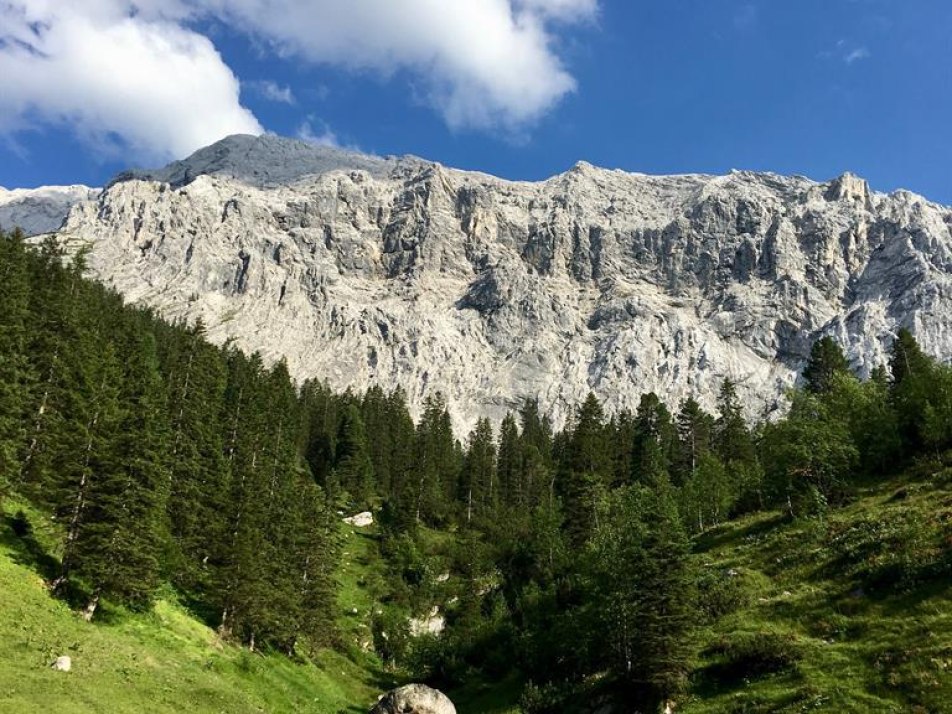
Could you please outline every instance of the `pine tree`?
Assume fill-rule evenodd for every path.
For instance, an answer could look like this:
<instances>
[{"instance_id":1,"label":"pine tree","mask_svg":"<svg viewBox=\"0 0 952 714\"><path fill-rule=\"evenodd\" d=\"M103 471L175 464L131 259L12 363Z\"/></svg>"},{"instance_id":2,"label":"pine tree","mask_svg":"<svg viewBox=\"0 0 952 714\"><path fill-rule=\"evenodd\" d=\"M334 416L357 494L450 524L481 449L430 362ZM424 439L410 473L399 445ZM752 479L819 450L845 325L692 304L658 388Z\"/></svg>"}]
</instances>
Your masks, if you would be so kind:
<instances>
[{"instance_id":1,"label":"pine tree","mask_svg":"<svg viewBox=\"0 0 952 714\"><path fill-rule=\"evenodd\" d=\"M335 472L338 485L355 500L359 507L368 506L374 492L374 471L364 423L357 405L351 404L345 409L338 431Z\"/></svg>"},{"instance_id":2,"label":"pine tree","mask_svg":"<svg viewBox=\"0 0 952 714\"><path fill-rule=\"evenodd\" d=\"M631 460L633 482L650 483L661 474L669 472L677 444L677 435L670 413L666 407L653 392L642 395L633 425L633 442Z\"/></svg>"},{"instance_id":3,"label":"pine tree","mask_svg":"<svg viewBox=\"0 0 952 714\"><path fill-rule=\"evenodd\" d=\"M604 415L601 405L591 392L584 403L578 409L574 427L567 441L560 469L560 491L562 498L567 530L574 544L580 544L586 541L595 525L597 502L611 477L612 467L604 421Z\"/></svg>"},{"instance_id":4,"label":"pine tree","mask_svg":"<svg viewBox=\"0 0 952 714\"><path fill-rule=\"evenodd\" d=\"M714 431L714 417L703 410L698 402L691 397L683 401L676 418L679 441L678 453L673 470L677 484L684 483L694 475L698 467L699 460L711 451Z\"/></svg>"},{"instance_id":5,"label":"pine tree","mask_svg":"<svg viewBox=\"0 0 952 714\"><path fill-rule=\"evenodd\" d=\"M807 390L816 394L823 394L828 393L833 389L836 375L849 374L849 364L839 344L831 336L824 336L813 344L809 358L803 372L803 376Z\"/></svg>"},{"instance_id":6,"label":"pine tree","mask_svg":"<svg viewBox=\"0 0 952 714\"><path fill-rule=\"evenodd\" d=\"M471 524L475 516L492 516L497 510L499 498L499 485L496 470L496 450L492 428L488 419L482 418L477 423L468 440L468 446L461 471L459 492L463 503L466 523Z\"/></svg>"},{"instance_id":7,"label":"pine tree","mask_svg":"<svg viewBox=\"0 0 952 714\"><path fill-rule=\"evenodd\" d=\"M24 417L33 375L27 355L29 304L31 291L28 258L21 233L15 232L8 236L0 232L0 501L19 472L20 458L19 452L25 436Z\"/></svg>"}]
</instances>

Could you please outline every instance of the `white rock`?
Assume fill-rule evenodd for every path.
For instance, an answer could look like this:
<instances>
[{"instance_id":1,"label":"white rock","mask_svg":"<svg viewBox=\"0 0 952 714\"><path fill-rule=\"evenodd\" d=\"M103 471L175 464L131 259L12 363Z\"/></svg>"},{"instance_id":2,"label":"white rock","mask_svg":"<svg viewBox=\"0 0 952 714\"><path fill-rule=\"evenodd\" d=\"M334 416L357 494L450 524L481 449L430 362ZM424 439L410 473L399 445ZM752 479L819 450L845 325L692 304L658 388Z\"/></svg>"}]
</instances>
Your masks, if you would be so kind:
<instances>
[{"instance_id":1,"label":"white rock","mask_svg":"<svg viewBox=\"0 0 952 714\"><path fill-rule=\"evenodd\" d=\"M421 684L409 684L389 692L381 697L372 709L370 714L456 714L456 709L451 700L441 692Z\"/></svg>"},{"instance_id":2,"label":"white rock","mask_svg":"<svg viewBox=\"0 0 952 714\"><path fill-rule=\"evenodd\" d=\"M642 393L653 389L670 403L692 394L710 409L722 378L733 378L751 417L777 410L816 338L830 333L844 344L855 367L865 374L882 362L898 326L909 327L929 353L947 357L952 351L952 211L907 192L878 194L850 174L824 184L801 178L739 171L720 177L697 175L653 177L580 165L539 183L512 182L411 159L383 159L317 148L274 137L232 137L166 169L114 182L98 199L75 204L61 232L68 246L90 245L89 270L135 303L150 305L169 318L203 319L214 342L229 340L272 361L284 357L295 378L319 377L335 389L402 386L417 416L427 395L443 392L457 428L467 431L481 415L498 421L524 397L538 396L542 409L560 427L590 390L612 410L635 408Z\"/></svg>"},{"instance_id":3,"label":"white rock","mask_svg":"<svg viewBox=\"0 0 952 714\"><path fill-rule=\"evenodd\" d=\"M68 672L71 671L71 656L60 656L52 663L51 668L56 671Z\"/></svg>"},{"instance_id":4,"label":"white rock","mask_svg":"<svg viewBox=\"0 0 952 714\"><path fill-rule=\"evenodd\" d=\"M434 606L426 617L420 618L411 618L409 621L409 628L411 636L416 637L424 635L439 635L445 630L445 618L439 614L439 606Z\"/></svg>"},{"instance_id":5,"label":"white rock","mask_svg":"<svg viewBox=\"0 0 952 714\"><path fill-rule=\"evenodd\" d=\"M343 519L345 523L357 527L367 527L373 524L373 517L372 513L368 511L365 511Z\"/></svg>"}]
</instances>

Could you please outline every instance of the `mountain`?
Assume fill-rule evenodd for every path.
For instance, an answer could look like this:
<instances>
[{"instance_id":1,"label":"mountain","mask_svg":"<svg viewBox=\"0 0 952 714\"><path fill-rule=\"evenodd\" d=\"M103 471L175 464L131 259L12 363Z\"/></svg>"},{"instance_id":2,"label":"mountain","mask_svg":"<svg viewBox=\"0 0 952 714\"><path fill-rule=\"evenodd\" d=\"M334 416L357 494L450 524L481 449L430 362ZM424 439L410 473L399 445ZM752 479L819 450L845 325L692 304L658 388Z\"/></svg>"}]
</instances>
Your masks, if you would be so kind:
<instances>
[{"instance_id":1,"label":"mountain","mask_svg":"<svg viewBox=\"0 0 952 714\"><path fill-rule=\"evenodd\" d=\"M497 420L525 396L535 396L559 425L591 389L610 408L635 407L641 394L652 389L672 404L692 394L709 407L724 376L734 379L751 416L775 410L784 389L793 383L814 339L830 333L844 344L855 368L865 373L882 363L897 326L908 326L928 351L946 357L952 349L952 211L905 191L882 195L849 173L826 183L765 173L733 172L728 175L650 176L596 168L584 162L543 182L514 182L411 158L380 158L274 137L232 136L162 170L123 173L98 195L74 204L60 232L70 246L89 245L88 268L132 301L153 306L167 317L204 321L210 338L260 352L268 360L286 359L294 377L321 377L336 389L401 386L416 409L437 390L445 395L459 427L468 427L482 414Z\"/></svg>"},{"instance_id":2,"label":"mountain","mask_svg":"<svg viewBox=\"0 0 952 714\"><path fill-rule=\"evenodd\" d=\"M0 229L20 228L28 235L33 235L51 232L59 228L72 206L81 201L95 200L100 190L81 185L71 186L47 186L30 189L18 189L10 190L0 187Z\"/></svg>"}]
</instances>

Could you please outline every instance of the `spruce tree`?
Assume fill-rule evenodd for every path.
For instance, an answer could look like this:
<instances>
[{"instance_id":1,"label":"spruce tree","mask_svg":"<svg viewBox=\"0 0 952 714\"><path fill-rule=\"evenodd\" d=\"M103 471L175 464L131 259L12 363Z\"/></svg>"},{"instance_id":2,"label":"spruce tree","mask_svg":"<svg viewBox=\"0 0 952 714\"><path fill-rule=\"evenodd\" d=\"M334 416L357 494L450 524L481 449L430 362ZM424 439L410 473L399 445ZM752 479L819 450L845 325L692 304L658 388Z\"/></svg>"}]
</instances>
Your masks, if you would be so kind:
<instances>
[{"instance_id":1,"label":"spruce tree","mask_svg":"<svg viewBox=\"0 0 952 714\"><path fill-rule=\"evenodd\" d=\"M181 588L196 595L210 587L215 578L213 570L219 566L223 557L221 550L227 531L226 515L229 495L228 473L224 453L224 425L221 419L227 376L221 353L203 340L204 328L199 324L192 328L178 327L165 336L164 372L168 375L168 399L171 430L169 442L170 491L168 509L172 543L170 568L173 581Z\"/></svg>"},{"instance_id":2,"label":"spruce tree","mask_svg":"<svg viewBox=\"0 0 952 714\"><path fill-rule=\"evenodd\" d=\"M587 540L595 525L596 507L600 494L604 492L612 473L611 453L608 446L602 406L594 394L590 393L584 403L578 408L574 427L568 437L560 468L560 487L567 530L574 544L582 544Z\"/></svg>"},{"instance_id":3,"label":"spruce tree","mask_svg":"<svg viewBox=\"0 0 952 714\"><path fill-rule=\"evenodd\" d=\"M703 410L698 402L692 398L687 398L681 405L676 419L679 442L677 457L674 465L673 472L677 484L683 483L692 477L697 470L700 458L711 451L714 427L714 417Z\"/></svg>"},{"instance_id":4,"label":"spruce tree","mask_svg":"<svg viewBox=\"0 0 952 714\"><path fill-rule=\"evenodd\" d=\"M753 464L756 460L752 437L748 428L737 396L735 383L726 378L722 383L717 400L717 418L714 425L714 447L722 461L726 463Z\"/></svg>"},{"instance_id":5,"label":"spruce tree","mask_svg":"<svg viewBox=\"0 0 952 714\"><path fill-rule=\"evenodd\" d=\"M677 435L669 410L653 392L642 395L633 425L633 442L631 460L633 482L650 483L662 473L668 473L677 447Z\"/></svg>"},{"instance_id":6,"label":"spruce tree","mask_svg":"<svg viewBox=\"0 0 952 714\"><path fill-rule=\"evenodd\" d=\"M31 289L28 258L22 234L16 231L8 236L0 231L0 502L19 471L21 446L25 437L24 420L33 373L27 355L29 306Z\"/></svg>"},{"instance_id":7,"label":"spruce tree","mask_svg":"<svg viewBox=\"0 0 952 714\"><path fill-rule=\"evenodd\" d=\"M344 492L349 494L359 507L368 506L374 492L374 471L365 426L359 410L355 404L351 404L345 410L338 429L335 470L337 483Z\"/></svg>"},{"instance_id":8,"label":"spruce tree","mask_svg":"<svg viewBox=\"0 0 952 714\"><path fill-rule=\"evenodd\" d=\"M525 490L522 481L523 476L522 457L520 445L520 437L515 418L511 412L507 412L500 426L498 457L498 472L499 488L490 496L509 507L517 507L525 503Z\"/></svg>"},{"instance_id":9,"label":"spruce tree","mask_svg":"<svg viewBox=\"0 0 952 714\"><path fill-rule=\"evenodd\" d=\"M76 502L69 521L63 561L63 579L80 579L91 591L83 616L91 619L102 596L140 607L148 604L158 583L168 482L165 457L168 436L165 397L153 339L137 318L126 327L122 342L117 346L106 344L97 369L101 388L95 392L95 411L89 426L89 439L76 489Z\"/></svg>"},{"instance_id":10,"label":"spruce tree","mask_svg":"<svg viewBox=\"0 0 952 714\"><path fill-rule=\"evenodd\" d=\"M497 510L499 499L499 485L496 470L496 450L492 428L488 419L482 418L477 423L468 440L468 446L461 471L459 492L465 514L464 519L467 524L471 524L474 518L483 517L491 517Z\"/></svg>"},{"instance_id":11,"label":"spruce tree","mask_svg":"<svg viewBox=\"0 0 952 714\"><path fill-rule=\"evenodd\" d=\"M824 336L813 344L809 358L803 372L803 376L807 390L817 394L829 393L833 389L835 378L839 375L849 373L849 364L839 344L831 336Z\"/></svg>"}]
</instances>

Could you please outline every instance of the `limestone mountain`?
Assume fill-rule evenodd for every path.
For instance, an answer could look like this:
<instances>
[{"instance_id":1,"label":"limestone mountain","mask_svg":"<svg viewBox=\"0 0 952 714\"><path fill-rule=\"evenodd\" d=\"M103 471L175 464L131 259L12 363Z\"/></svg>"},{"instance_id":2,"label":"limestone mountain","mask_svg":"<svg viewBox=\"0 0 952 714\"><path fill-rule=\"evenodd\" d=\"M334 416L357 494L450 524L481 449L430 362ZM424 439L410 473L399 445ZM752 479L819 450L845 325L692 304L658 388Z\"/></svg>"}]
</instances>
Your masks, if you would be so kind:
<instances>
[{"instance_id":1,"label":"limestone mountain","mask_svg":"<svg viewBox=\"0 0 952 714\"><path fill-rule=\"evenodd\" d=\"M635 407L641 394L652 389L671 403L693 394L709 407L723 377L734 378L752 416L774 409L784 388L793 383L814 339L830 333L844 344L855 368L866 372L885 361L884 353L899 325L909 327L928 351L941 356L952 353L952 211L905 191L881 195L850 174L825 183L770 174L652 176L600 169L584 163L542 182L514 182L412 158L380 158L273 137L234 136L158 171L132 171L72 206L59 232L70 246L89 245L88 269L134 302L153 306L166 317L203 321L213 341L230 340L271 360L285 359L296 378L321 377L336 389L401 386L417 409L428 394L444 393L460 428L485 415L497 420L525 396L536 396L558 424L592 391L611 408Z\"/></svg>"}]
</instances>

